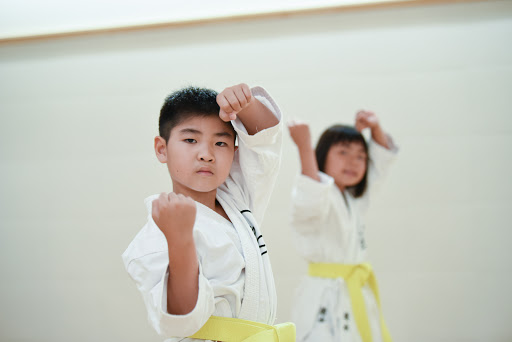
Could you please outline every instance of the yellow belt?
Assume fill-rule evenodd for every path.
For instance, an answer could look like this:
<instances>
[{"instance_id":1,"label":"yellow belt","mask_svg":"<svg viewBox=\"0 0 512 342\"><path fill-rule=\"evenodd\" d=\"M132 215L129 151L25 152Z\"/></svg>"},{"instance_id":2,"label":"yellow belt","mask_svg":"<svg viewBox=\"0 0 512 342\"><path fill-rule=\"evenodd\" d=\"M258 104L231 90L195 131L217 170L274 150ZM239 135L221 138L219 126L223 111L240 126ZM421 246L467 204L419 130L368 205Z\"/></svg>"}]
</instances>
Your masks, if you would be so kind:
<instances>
[{"instance_id":1,"label":"yellow belt","mask_svg":"<svg viewBox=\"0 0 512 342\"><path fill-rule=\"evenodd\" d=\"M381 307L377 284L371 265L367 263L351 265L346 264L326 263L309 263L309 275L314 277L331 278L343 278L347 285L357 326L363 342L371 342L372 338L365 304L361 289L366 283L372 289L380 311ZM385 323L381 311L380 314L380 323L384 342L392 342L391 337Z\"/></svg>"},{"instance_id":2,"label":"yellow belt","mask_svg":"<svg viewBox=\"0 0 512 342\"><path fill-rule=\"evenodd\" d=\"M233 318L211 316L201 329L193 335L188 337L198 339L228 342L295 342L295 325L292 323L284 323L273 326L257 322Z\"/></svg>"}]
</instances>

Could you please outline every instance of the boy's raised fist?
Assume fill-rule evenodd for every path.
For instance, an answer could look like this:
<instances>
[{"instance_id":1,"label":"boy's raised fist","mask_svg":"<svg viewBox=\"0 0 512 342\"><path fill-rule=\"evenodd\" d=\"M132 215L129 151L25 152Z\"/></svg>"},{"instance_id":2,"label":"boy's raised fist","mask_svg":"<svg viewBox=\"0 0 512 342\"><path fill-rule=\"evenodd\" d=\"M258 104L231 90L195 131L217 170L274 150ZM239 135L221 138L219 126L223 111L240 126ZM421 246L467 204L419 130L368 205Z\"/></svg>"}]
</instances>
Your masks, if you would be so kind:
<instances>
[{"instance_id":1,"label":"boy's raised fist","mask_svg":"<svg viewBox=\"0 0 512 342\"><path fill-rule=\"evenodd\" d=\"M159 197L152 202L152 215L153 219L166 238L170 242L175 242L191 238L196 216L196 205L194 200L181 194L172 193L162 193Z\"/></svg>"},{"instance_id":2,"label":"boy's raised fist","mask_svg":"<svg viewBox=\"0 0 512 342\"><path fill-rule=\"evenodd\" d=\"M252 100L252 94L250 89L248 85L242 83L225 89L217 95L217 102L220 107L219 115L222 120L227 122L228 121L236 119L238 113L248 106L249 106Z\"/></svg>"}]
</instances>

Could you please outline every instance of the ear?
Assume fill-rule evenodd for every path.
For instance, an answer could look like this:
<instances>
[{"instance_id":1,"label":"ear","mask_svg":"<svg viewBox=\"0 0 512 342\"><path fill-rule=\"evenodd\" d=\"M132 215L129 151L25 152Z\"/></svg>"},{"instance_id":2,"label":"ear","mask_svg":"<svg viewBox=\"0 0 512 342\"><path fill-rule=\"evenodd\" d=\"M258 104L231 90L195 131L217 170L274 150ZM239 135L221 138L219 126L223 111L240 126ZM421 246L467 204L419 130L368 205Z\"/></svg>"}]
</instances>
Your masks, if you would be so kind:
<instances>
[{"instance_id":1,"label":"ear","mask_svg":"<svg viewBox=\"0 0 512 342\"><path fill-rule=\"evenodd\" d=\"M235 146L234 149L235 153L238 149L238 146Z\"/></svg>"},{"instance_id":2,"label":"ear","mask_svg":"<svg viewBox=\"0 0 512 342\"><path fill-rule=\"evenodd\" d=\"M158 160L162 163L166 163L167 161L167 145L165 139L159 136L156 136L154 140L154 147L156 156Z\"/></svg>"}]
</instances>

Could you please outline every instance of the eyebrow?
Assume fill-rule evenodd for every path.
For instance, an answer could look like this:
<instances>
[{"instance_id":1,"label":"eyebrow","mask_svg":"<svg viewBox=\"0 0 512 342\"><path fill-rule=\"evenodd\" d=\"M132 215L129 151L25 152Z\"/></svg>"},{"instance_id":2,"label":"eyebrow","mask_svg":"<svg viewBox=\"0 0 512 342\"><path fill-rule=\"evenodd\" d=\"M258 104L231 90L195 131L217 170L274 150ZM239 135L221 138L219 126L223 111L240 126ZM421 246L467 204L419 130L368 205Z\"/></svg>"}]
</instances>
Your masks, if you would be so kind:
<instances>
[{"instance_id":1,"label":"eyebrow","mask_svg":"<svg viewBox=\"0 0 512 342\"><path fill-rule=\"evenodd\" d=\"M368 154L363 146L360 146L356 147L356 153L361 153ZM340 148L350 148L350 145L353 143L340 143L335 145L336 146L338 146Z\"/></svg>"},{"instance_id":2,"label":"eyebrow","mask_svg":"<svg viewBox=\"0 0 512 342\"><path fill-rule=\"evenodd\" d=\"M364 147L360 146L362 147L357 148L357 152L364 153L366 154L366 149L365 151Z\"/></svg>"},{"instance_id":3,"label":"eyebrow","mask_svg":"<svg viewBox=\"0 0 512 342\"><path fill-rule=\"evenodd\" d=\"M184 128L180 130L179 133L184 133L197 134L201 135L204 134L200 131L192 128ZM225 132L220 132L214 133L215 136L220 137L231 137L229 138L235 137L231 133L224 131Z\"/></svg>"},{"instance_id":4,"label":"eyebrow","mask_svg":"<svg viewBox=\"0 0 512 342\"><path fill-rule=\"evenodd\" d=\"M357 148L355 152L358 153L367 154L366 149L365 151L364 147L359 147L361 148Z\"/></svg>"}]
</instances>

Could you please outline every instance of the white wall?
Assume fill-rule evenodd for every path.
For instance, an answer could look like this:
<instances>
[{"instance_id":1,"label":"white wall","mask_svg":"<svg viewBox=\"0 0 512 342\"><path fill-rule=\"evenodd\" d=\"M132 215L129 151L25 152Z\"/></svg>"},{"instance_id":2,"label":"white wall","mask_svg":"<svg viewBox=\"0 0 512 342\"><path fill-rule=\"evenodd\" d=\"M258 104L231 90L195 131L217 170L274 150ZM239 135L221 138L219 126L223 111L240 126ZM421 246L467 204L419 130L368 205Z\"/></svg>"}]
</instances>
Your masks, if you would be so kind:
<instances>
[{"instance_id":1,"label":"white wall","mask_svg":"<svg viewBox=\"0 0 512 342\"><path fill-rule=\"evenodd\" d=\"M211 25L187 28L71 38L0 45L0 340L21 342L68 341L161 341L148 325L142 299L123 268L120 255L143 224L146 216L142 199L150 194L170 190L169 176L153 155L152 140L157 133L158 111L166 94L189 83L219 89L240 82L263 85L272 93L288 117L301 117L310 121L315 138L327 126L335 122L351 122L357 108L373 109L401 147L400 157L373 206L367 226L370 254L379 281L385 316L395 341L511 341L512 300L511 229L509 214L512 207L511 159L512 137L511 101L512 77L512 3L507 1L352 12ZM280 322L289 320L293 289L306 268L290 244L289 201L292 177L298 172L298 157L290 138L286 136L281 173L264 225L278 288Z\"/></svg>"}]
</instances>

